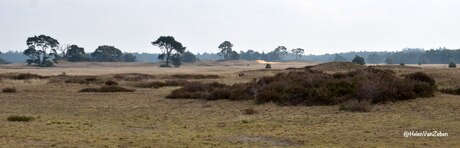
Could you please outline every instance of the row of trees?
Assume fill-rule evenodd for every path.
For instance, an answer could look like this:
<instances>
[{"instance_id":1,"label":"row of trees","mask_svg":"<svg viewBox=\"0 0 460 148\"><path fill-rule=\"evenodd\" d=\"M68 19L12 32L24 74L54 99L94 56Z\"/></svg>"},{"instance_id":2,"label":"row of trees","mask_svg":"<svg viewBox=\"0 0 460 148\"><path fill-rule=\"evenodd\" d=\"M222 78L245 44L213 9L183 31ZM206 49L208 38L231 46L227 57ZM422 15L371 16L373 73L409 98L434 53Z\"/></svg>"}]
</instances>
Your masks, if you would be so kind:
<instances>
[{"instance_id":1,"label":"row of trees","mask_svg":"<svg viewBox=\"0 0 460 148\"><path fill-rule=\"evenodd\" d=\"M242 51L241 50L239 54L238 52L232 50L233 45L230 41L225 41L218 46L219 50L221 51L217 54L224 57L224 60L237 60L241 59L248 60L255 60L276 61L282 61L285 56L290 53L291 53L295 55L296 59L302 57L300 56L304 54L304 49L300 48L296 48L291 50L289 52L285 46L279 46L272 51L268 53L260 53L256 51L252 50L247 50L246 52Z\"/></svg>"},{"instance_id":2,"label":"row of trees","mask_svg":"<svg viewBox=\"0 0 460 148\"><path fill-rule=\"evenodd\" d=\"M60 46L60 43L55 39L49 36L43 35L29 37L26 42L28 48L22 53L29 58L25 61L29 64L35 64L42 67L46 67L51 66L56 63L60 60L63 60L71 62L91 61L104 62L116 62L120 61L129 62L136 62L136 57L131 54L127 53L123 53L118 49L113 46L106 46L108 45L99 46L94 52L90 54L86 54L84 48L74 45ZM60 53L57 52L60 51Z\"/></svg>"}]
</instances>

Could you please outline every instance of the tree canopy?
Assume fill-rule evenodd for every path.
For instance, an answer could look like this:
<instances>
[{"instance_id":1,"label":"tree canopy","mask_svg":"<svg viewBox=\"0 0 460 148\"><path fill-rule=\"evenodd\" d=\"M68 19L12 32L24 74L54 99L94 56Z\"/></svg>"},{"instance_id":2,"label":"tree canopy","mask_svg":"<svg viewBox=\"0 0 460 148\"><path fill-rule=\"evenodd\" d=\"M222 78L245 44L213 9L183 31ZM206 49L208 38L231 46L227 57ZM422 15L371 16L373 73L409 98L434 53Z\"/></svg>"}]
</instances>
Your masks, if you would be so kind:
<instances>
[{"instance_id":1,"label":"tree canopy","mask_svg":"<svg viewBox=\"0 0 460 148\"><path fill-rule=\"evenodd\" d=\"M89 60L86 56L84 49L85 48L80 47L76 45L69 45L65 51L66 55L65 53L64 58L71 62L89 61Z\"/></svg>"},{"instance_id":2,"label":"tree canopy","mask_svg":"<svg viewBox=\"0 0 460 148\"><path fill-rule=\"evenodd\" d=\"M233 44L229 41L225 41L218 46L219 50L220 49L219 55L224 57L224 60L232 60L232 57L236 57L233 52Z\"/></svg>"},{"instance_id":3,"label":"tree canopy","mask_svg":"<svg viewBox=\"0 0 460 148\"><path fill-rule=\"evenodd\" d=\"M160 48L162 53L157 58L163 61L166 59L166 65L168 68L171 61L171 59L174 60L175 62L174 66L179 65L180 67L180 60L182 55L181 54L185 51L186 47L185 47L179 42L174 39L174 37L170 36L160 36L156 41L152 42L151 43L151 44ZM174 56L174 58L172 59L172 56Z\"/></svg>"},{"instance_id":4,"label":"tree canopy","mask_svg":"<svg viewBox=\"0 0 460 148\"><path fill-rule=\"evenodd\" d=\"M27 38L26 45L29 47L22 53L30 58L27 61L28 64L36 63L39 66L45 67L52 66L54 61L56 63L57 54L56 50L59 46L59 42L55 39L49 36L43 35L38 35L40 36L35 36Z\"/></svg>"},{"instance_id":5,"label":"tree canopy","mask_svg":"<svg viewBox=\"0 0 460 148\"><path fill-rule=\"evenodd\" d=\"M294 48L296 49L292 49L291 51L294 55L295 53L296 60L301 57L304 52L304 49L300 48Z\"/></svg>"},{"instance_id":6,"label":"tree canopy","mask_svg":"<svg viewBox=\"0 0 460 148\"><path fill-rule=\"evenodd\" d=\"M352 62L355 63L363 65L365 64L365 62L364 58L357 55L356 55L354 59L353 58Z\"/></svg>"},{"instance_id":7,"label":"tree canopy","mask_svg":"<svg viewBox=\"0 0 460 148\"><path fill-rule=\"evenodd\" d=\"M121 50L118 49L113 46L103 45L104 46L99 46L92 54L91 52L91 57L92 57L94 61L101 62L117 62L121 61L122 54Z\"/></svg>"}]
</instances>

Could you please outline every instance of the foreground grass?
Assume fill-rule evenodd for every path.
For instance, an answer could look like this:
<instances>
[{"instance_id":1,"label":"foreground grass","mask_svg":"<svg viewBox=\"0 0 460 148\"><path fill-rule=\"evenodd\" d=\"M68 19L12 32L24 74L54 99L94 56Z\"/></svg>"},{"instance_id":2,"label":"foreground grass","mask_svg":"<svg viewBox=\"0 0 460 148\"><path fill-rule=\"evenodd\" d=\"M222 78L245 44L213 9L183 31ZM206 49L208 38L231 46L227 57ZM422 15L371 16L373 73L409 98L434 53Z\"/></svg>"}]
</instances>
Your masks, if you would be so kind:
<instances>
[{"instance_id":1,"label":"foreground grass","mask_svg":"<svg viewBox=\"0 0 460 148\"><path fill-rule=\"evenodd\" d=\"M2 80L0 87L13 86L18 89L18 93L8 94L0 94L0 120L0 144L6 147L70 147L74 146L85 147L140 147L145 146L168 147L249 147L290 146L313 147L420 147L452 147L460 145L459 137L460 131L460 96L440 94L433 98L424 98L382 105L376 105L368 112L359 113L339 111L339 106L320 106L314 107L296 106L284 107L273 104L256 105L251 101L242 102L221 100L217 101L164 99L168 94L178 87L165 87L157 89L140 89L136 88L136 92L128 93L78 93L78 90L89 86L77 84L50 84L43 80L33 80L29 82L17 80ZM403 138L403 132L412 130L421 131L435 130L449 133L449 137L417 137ZM30 115L36 117L33 122L10 122L5 119L11 115ZM226 76L220 82L229 83L238 77ZM245 109L252 108L259 113L245 116ZM91 83L89 87L98 87Z\"/></svg>"}]
</instances>

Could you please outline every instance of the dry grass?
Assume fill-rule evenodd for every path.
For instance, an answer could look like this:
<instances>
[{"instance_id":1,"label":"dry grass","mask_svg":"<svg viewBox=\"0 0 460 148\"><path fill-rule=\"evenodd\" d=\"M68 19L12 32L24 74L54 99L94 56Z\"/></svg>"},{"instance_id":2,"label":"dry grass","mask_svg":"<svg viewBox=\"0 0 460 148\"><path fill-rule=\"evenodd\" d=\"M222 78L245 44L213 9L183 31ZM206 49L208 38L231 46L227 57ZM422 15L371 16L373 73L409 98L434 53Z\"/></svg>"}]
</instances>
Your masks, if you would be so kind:
<instances>
[{"instance_id":1,"label":"dry grass","mask_svg":"<svg viewBox=\"0 0 460 148\"><path fill-rule=\"evenodd\" d=\"M0 116L4 119L13 114L20 115L31 115L37 118L32 122L18 124L0 119L0 145L7 147L147 147L278 147L286 146L298 147L455 147L459 145L460 121L460 96L437 94L435 98L420 98L409 101L375 105L369 112L356 113L337 111L341 106L316 106L312 107L298 106L280 106L270 103L256 106L250 101L233 101L221 100L213 101L164 99L167 95L177 88L165 87L158 89L140 89L130 93L78 93L77 91L89 86L60 83L48 83L48 79L34 79L29 81L4 79L0 83L0 88L13 86L20 89L22 93L12 94L0 94ZM222 78L214 80L221 83L230 84L251 81L254 77L271 76L288 67L303 67L308 64L302 63L272 65L273 71L258 71L266 65L251 63L251 66L221 66L211 63L205 68L187 64L182 68L172 68L167 71L158 70L158 66L147 65L109 66L104 64L100 66L95 65L76 67L59 66L48 69L33 69L18 66L17 69L1 69L1 72L29 72L42 75L57 75L64 71L69 75L101 75L134 72L139 73L168 75L182 73L218 74ZM396 69L398 76L421 71L435 78L440 88L455 88L460 80L460 70L441 67L424 67L418 68ZM449 137L418 137L404 138L402 132L413 130L435 130L449 133ZM260 113L248 116L243 114L242 110L252 108ZM244 78L237 75L241 72L245 73ZM88 84L92 87L100 87L95 84ZM124 80L117 80L121 84L125 84ZM230 65L235 63L224 63Z\"/></svg>"}]
</instances>

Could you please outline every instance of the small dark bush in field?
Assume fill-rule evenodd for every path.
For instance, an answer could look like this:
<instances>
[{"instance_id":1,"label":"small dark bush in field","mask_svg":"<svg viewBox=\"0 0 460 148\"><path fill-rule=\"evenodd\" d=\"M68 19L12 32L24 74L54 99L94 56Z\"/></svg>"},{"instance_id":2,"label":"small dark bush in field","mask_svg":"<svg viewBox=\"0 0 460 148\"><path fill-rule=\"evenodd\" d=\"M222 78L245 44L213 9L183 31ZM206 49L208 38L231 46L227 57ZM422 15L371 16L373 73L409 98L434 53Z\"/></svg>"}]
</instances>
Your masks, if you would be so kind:
<instances>
[{"instance_id":1,"label":"small dark bush in field","mask_svg":"<svg viewBox=\"0 0 460 148\"><path fill-rule=\"evenodd\" d=\"M460 95L460 88L454 88L456 89L450 88L448 89L442 89L439 91L446 94L459 95Z\"/></svg>"},{"instance_id":2,"label":"small dark bush in field","mask_svg":"<svg viewBox=\"0 0 460 148\"><path fill-rule=\"evenodd\" d=\"M340 106L340 110L355 112L369 112L371 108L371 106L370 102L366 101L359 101L355 99L353 99L342 103Z\"/></svg>"},{"instance_id":3,"label":"small dark bush in field","mask_svg":"<svg viewBox=\"0 0 460 148\"><path fill-rule=\"evenodd\" d=\"M172 67L170 65L162 64L158 67L169 67L167 68Z\"/></svg>"},{"instance_id":4,"label":"small dark bush in field","mask_svg":"<svg viewBox=\"0 0 460 148\"><path fill-rule=\"evenodd\" d=\"M136 90L130 89L129 89L117 86L103 86L99 88L86 88L79 91L80 92L133 92Z\"/></svg>"},{"instance_id":5,"label":"small dark bush in field","mask_svg":"<svg viewBox=\"0 0 460 148\"><path fill-rule=\"evenodd\" d=\"M183 86L188 83L188 81L182 80L167 80L164 82L147 82L136 84L135 87L144 88L158 88L162 87L177 86Z\"/></svg>"},{"instance_id":6,"label":"small dark bush in field","mask_svg":"<svg viewBox=\"0 0 460 148\"><path fill-rule=\"evenodd\" d=\"M112 77L119 80L130 81L140 81L144 80L153 79L155 78L155 76L147 74L135 73L128 73L124 74L117 74Z\"/></svg>"},{"instance_id":7,"label":"small dark bush in field","mask_svg":"<svg viewBox=\"0 0 460 148\"><path fill-rule=\"evenodd\" d=\"M265 68L267 69L271 69L271 67L272 69L271 64L266 64Z\"/></svg>"},{"instance_id":8,"label":"small dark bush in field","mask_svg":"<svg viewBox=\"0 0 460 148\"><path fill-rule=\"evenodd\" d=\"M431 85L435 85L436 83L436 81L432 78L426 74L422 72L418 72L410 74L409 74L404 77L411 80L413 80L429 83Z\"/></svg>"},{"instance_id":9,"label":"small dark bush in field","mask_svg":"<svg viewBox=\"0 0 460 148\"><path fill-rule=\"evenodd\" d=\"M364 58L357 55L356 55L352 61L354 63L361 64L359 65L364 65L365 63L365 59Z\"/></svg>"},{"instance_id":10,"label":"small dark bush in field","mask_svg":"<svg viewBox=\"0 0 460 148\"><path fill-rule=\"evenodd\" d=\"M26 73L7 73L3 74L0 74L0 77L3 78L11 79L16 80L21 80L38 79L45 79L50 77L46 76L41 76L36 74Z\"/></svg>"},{"instance_id":11,"label":"small dark bush in field","mask_svg":"<svg viewBox=\"0 0 460 148\"><path fill-rule=\"evenodd\" d=\"M95 76L78 76L62 75L58 75L50 78L49 84L50 83L64 83L81 84L101 84L105 82L105 80L99 77Z\"/></svg>"},{"instance_id":12,"label":"small dark bush in field","mask_svg":"<svg viewBox=\"0 0 460 148\"><path fill-rule=\"evenodd\" d=\"M15 93L16 92L16 88L14 87L6 87L2 89L2 92L7 93Z\"/></svg>"},{"instance_id":13,"label":"small dark bush in field","mask_svg":"<svg viewBox=\"0 0 460 148\"><path fill-rule=\"evenodd\" d=\"M27 116L22 116L12 115L8 117L7 118L8 121L23 122L28 122L34 119L33 117Z\"/></svg>"},{"instance_id":14,"label":"small dark bush in field","mask_svg":"<svg viewBox=\"0 0 460 148\"><path fill-rule=\"evenodd\" d=\"M450 62L448 66L450 68L456 68L456 64L454 62Z\"/></svg>"},{"instance_id":15,"label":"small dark bush in field","mask_svg":"<svg viewBox=\"0 0 460 148\"><path fill-rule=\"evenodd\" d=\"M217 75L211 75L195 74L175 74L170 76L171 78L182 79L217 79L221 77Z\"/></svg>"},{"instance_id":16,"label":"small dark bush in field","mask_svg":"<svg viewBox=\"0 0 460 148\"><path fill-rule=\"evenodd\" d=\"M405 66L405 64L404 63L400 63L400 66Z\"/></svg>"},{"instance_id":17,"label":"small dark bush in field","mask_svg":"<svg viewBox=\"0 0 460 148\"><path fill-rule=\"evenodd\" d=\"M112 86L118 85L118 82L111 80L109 80L105 82L105 85Z\"/></svg>"},{"instance_id":18,"label":"small dark bush in field","mask_svg":"<svg viewBox=\"0 0 460 148\"><path fill-rule=\"evenodd\" d=\"M248 108L243 110L242 111L244 115L251 115L256 114L259 112L252 108Z\"/></svg>"}]
</instances>

